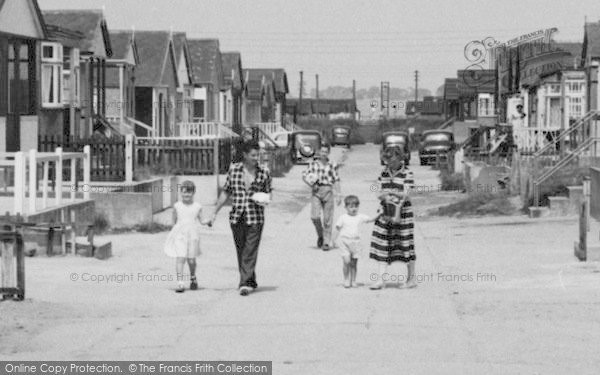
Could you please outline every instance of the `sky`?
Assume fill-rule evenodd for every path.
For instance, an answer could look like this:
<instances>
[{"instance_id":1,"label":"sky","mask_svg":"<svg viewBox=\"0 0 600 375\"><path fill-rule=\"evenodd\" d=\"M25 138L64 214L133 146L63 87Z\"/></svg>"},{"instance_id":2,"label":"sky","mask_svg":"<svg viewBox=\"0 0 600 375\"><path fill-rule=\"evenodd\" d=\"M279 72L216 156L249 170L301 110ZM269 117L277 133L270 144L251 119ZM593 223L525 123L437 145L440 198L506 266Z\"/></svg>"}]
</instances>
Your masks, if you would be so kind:
<instances>
[{"instance_id":1,"label":"sky","mask_svg":"<svg viewBox=\"0 0 600 375\"><path fill-rule=\"evenodd\" d=\"M300 71L304 71L304 82L308 92L315 87L315 75L319 74L319 87L338 86L351 87L354 78L359 89L380 85L380 81L388 81L392 87L414 87L415 70L419 70L419 88L427 88L434 92L443 82L445 77L456 77L456 70L466 68L469 64L464 55L464 48L469 42L492 37L501 42L541 29L556 27L560 31L554 36L557 41L583 41L583 22L598 22L600 18L600 0L569 1L563 0L461 0L444 1L418 0L413 1L391 0L309 0L303 1L271 0L37 0L42 9L104 9L109 29L163 30L185 31L189 38L216 38L220 40L221 51L241 51L243 68L284 68L287 73L291 96L298 96Z\"/></svg>"}]
</instances>

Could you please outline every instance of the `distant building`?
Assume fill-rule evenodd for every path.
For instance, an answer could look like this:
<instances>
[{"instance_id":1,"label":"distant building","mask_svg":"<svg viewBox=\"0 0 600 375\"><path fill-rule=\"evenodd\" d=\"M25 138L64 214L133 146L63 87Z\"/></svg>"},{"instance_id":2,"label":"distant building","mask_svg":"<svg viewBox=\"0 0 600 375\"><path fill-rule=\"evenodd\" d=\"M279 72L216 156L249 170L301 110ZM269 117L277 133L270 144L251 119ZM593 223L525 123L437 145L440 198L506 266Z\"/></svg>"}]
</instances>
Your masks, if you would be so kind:
<instances>
[{"instance_id":1,"label":"distant building","mask_svg":"<svg viewBox=\"0 0 600 375\"><path fill-rule=\"evenodd\" d=\"M360 112L357 107L355 99L348 99L302 98L302 106L300 109L300 102L298 98L289 98L286 108L286 114L296 120L301 117L327 118L332 119L338 118L359 119L360 117Z\"/></svg>"}]
</instances>

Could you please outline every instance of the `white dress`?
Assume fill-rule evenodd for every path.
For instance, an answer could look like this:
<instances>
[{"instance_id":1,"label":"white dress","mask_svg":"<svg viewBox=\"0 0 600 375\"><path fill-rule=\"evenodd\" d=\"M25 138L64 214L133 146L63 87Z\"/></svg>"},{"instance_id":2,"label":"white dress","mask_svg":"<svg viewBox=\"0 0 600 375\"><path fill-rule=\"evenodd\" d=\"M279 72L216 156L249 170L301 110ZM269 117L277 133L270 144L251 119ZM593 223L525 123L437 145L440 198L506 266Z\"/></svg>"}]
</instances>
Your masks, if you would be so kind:
<instances>
[{"instance_id":1,"label":"white dress","mask_svg":"<svg viewBox=\"0 0 600 375\"><path fill-rule=\"evenodd\" d=\"M199 203L195 202L189 205L183 203L179 201L174 204L177 215L177 221L168 235L164 247L164 251L168 256L175 257L195 258L201 254L200 247L200 233L201 225L198 216L201 211L202 207Z\"/></svg>"}]
</instances>

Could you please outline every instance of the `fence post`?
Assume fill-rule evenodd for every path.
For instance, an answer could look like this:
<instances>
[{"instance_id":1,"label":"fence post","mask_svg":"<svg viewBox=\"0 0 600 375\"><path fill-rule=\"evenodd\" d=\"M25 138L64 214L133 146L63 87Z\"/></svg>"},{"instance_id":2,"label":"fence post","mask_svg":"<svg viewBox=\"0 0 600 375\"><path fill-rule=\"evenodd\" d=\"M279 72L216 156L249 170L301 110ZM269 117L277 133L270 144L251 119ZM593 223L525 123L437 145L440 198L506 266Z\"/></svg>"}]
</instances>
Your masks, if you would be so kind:
<instances>
[{"instance_id":1,"label":"fence post","mask_svg":"<svg viewBox=\"0 0 600 375\"><path fill-rule=\"evenodd\" d=\"M55 202L57 206L62 204L62 185L63 181L62 177L63 167L63 156L62 147L58 147L55 149L55 153L58 157L55 168L55 174L54 178L55 178L54 184L55 188Z\"/></svg>"},{"instance_id":2,"label":"fence post","mask_svg":"<svg viewBox=\"0 0 600 375\"><path fill-rule=\"evenodd\" d=\"M213 141L213 168L214 174L216 175L217 193L217 197L219 193L219 176L220 172L219 167L219 138L215 138Z\"/></svg>"},{"instance_id":3,"label":"fence post","mask_svg":"<svg viewBox=\"0 0 600 375\"><path fill-rule=\"evenodd\" d=\"M133 180L133 135L129 134L125 136L125 179L127 183L131 183Z\"/></svg>"},{"instance_id":4,"label":"fence post","mask_svg":"<svg viewBox=\"0 0 600 375\"><path fill-rule=\"evenodd\" d=\"M82 188L83 192L83 199L90 199L90 172L91 154L89 145L84 145L83 150L84 156L82 161L83 165L83 184Z\"/></svg>"},{"instance_id":5,"label":"fence post","mask_svg":"<svg viewBox=\"0 0 600 375\"><path fill-rule=\"evenodd\" d=\"M25 215L25 206L24 208L25 200L25 190L26 172L25 157L24 152L20 151L16 152L14 161L15 165L14 186L14 207L15 215L18 214Z\"/></svg>"},{"instance_id":6,"label":"fence post","mask_svg":"<svg viewBox=\"0 0 600 375\"><path fill-rule=\"evenodd\" d=\"M586 231L590 231L590 200L591 190L590 185L591 181L589 176L585 176L583 180L583 195L585 203L586 203L585 208L586 227Z\"/></svg>"},{"instance_id":7,"label":"fence post","mask_svg":"<svg viewBox=\"0 0 600 375\"><path fill-rule=\"evenodd\" d=\"M29 208L28 213L31 214L36 212L37 187L37 153L35 149L31 149L29 152Z\"/></svg>"}]
</instances>

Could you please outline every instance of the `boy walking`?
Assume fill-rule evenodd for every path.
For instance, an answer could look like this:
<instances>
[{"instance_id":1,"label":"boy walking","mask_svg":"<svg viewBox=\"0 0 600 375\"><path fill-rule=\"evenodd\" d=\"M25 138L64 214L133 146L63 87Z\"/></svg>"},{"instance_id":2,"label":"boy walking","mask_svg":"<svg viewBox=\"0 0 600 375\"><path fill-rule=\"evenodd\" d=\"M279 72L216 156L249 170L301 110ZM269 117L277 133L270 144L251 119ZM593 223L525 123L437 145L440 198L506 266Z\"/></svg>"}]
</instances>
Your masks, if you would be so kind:
<instances>
[{"instance_id":1,"label":"boy walking","mask_svg":"<svg viewBox=\"0 0 600 375\"><path fill-rule=\"evenodd\" d=\"M337 206L341 203L340 180L337 170L337 165L329 161L330 145L326 144L321 146L319 158L311 162L308 167L303 173L303 181L312 188L311 205L311 219L315 227L318 236L317 247L322 248L323 251L328 251L331 246L331 239L333 222L334 200L335 198Z\"/></svg>"}]
</instances>

